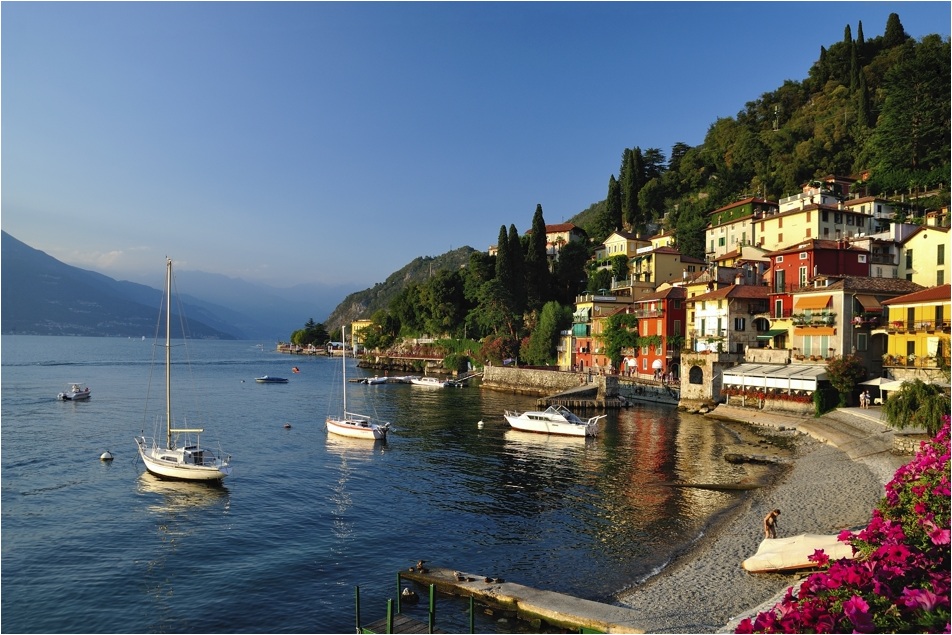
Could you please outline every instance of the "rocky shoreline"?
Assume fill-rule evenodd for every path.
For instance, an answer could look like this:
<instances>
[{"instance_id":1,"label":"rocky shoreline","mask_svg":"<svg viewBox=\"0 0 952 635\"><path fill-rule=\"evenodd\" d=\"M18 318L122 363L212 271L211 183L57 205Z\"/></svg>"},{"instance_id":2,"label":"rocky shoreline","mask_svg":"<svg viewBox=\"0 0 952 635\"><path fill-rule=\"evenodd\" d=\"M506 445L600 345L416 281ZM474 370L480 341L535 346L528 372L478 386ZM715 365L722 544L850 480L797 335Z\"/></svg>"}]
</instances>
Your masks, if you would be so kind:
<instances>
[{"instance_id":1,"label":"rocky shoreline","mask_svg":"<svg viewBox=\"0 0 952 635\"><path fill-rule=\"evenodd\" d=\"M725 420L751 423L792 435L796 447L793 465L773 484L755 491L729 516L721 519L697 542L696 547L652 578L618 595L616 603L639 611L641 628L651 633L697 633L732 632L738 621L778 602L785 590L802 579L800 575L750 574L743 570L740 563L755 552L763 536L761 526L764 515L772 508L782 509L778 530L780 537L806 533L834 534L843 529L866 525L884 492L883 488L898 468L913 457L892 453L891 432L884 425L837 410L817 419L765 414L762 410L747 418L744 413L717 409L709 415Z\"/></svg>"}]
</instances>

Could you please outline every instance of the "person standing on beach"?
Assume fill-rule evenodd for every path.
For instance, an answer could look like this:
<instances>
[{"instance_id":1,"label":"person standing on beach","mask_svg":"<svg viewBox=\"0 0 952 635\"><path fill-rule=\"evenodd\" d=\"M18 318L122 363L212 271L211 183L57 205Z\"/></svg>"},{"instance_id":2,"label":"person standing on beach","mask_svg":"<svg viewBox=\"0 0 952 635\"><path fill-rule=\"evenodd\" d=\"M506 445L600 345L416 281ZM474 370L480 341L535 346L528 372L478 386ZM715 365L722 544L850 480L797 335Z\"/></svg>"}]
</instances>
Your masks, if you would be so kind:
<instances>
[{"instance_id":1,"label":"person standing on beach","mask_svg":"<svg viewBox=\"0 0 952 635\"><path fill-rule=\"evenodd\" d=\"M781 513L779 509L774 509L765 516L763 523L765 534L765 539L776 539L776 528L778 517Z\"/></svg>"}]
</instances>

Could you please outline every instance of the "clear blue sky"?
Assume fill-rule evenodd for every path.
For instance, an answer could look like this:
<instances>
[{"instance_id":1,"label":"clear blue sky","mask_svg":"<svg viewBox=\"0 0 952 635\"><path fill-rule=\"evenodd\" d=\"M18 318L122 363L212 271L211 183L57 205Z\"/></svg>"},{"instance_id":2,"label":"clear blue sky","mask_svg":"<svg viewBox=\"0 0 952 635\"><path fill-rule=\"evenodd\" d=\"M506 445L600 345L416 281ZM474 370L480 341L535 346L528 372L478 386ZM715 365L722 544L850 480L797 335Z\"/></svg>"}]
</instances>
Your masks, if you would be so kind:
<instances>
[{"instance_id":1,"label":"clear blue sky","mask_svg":"<svg viewBox=\"0 0 952 635\"><path fill-rule=\"evenodd\" d=\"M950 2L378 3L3 2L2 7L2 229L64 262L120 278L159 284L166 254L187 268L285 286L305 281L369 287L418 256L434 256L466 244L482 250L495 243L501 224L527 230L538 202L548 223L562 222L604 197L625 147L659 148L667 155L675 142L698 145L716 118L735 116L747 103L791 80L803 80L822 47L841 41L848 24L855 38L860 20L866 39L882 35L889 14L896 11L908 35L950 34Z\"/></svg>"}]
</instances>

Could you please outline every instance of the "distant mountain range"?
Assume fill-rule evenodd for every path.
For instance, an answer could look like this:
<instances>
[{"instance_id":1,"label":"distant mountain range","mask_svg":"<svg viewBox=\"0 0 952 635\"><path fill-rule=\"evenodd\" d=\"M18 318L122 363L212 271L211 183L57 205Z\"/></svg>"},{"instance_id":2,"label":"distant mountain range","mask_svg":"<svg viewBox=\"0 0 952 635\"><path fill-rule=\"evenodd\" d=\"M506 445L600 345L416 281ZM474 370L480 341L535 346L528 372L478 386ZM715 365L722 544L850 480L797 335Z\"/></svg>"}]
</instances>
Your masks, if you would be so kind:
<instances>
[{"instance_id":1,"label":"distant mountain range","mask_svg":"<svg viewBox=\"0 0 952 635\"><path fill-rule=\"evenodd\" d=\"M65 264L21 242L4 231L0 231L0 332L6 334L69 335L137 337L155 333L162 292L146 285L113 279L104 275ZM287 340L293 331L303 327L308 320L322 321L339 300L354 288L307 285L280 289L215 274L177 270L176 281L192 338Z\"/></svg>"}]
</instances>

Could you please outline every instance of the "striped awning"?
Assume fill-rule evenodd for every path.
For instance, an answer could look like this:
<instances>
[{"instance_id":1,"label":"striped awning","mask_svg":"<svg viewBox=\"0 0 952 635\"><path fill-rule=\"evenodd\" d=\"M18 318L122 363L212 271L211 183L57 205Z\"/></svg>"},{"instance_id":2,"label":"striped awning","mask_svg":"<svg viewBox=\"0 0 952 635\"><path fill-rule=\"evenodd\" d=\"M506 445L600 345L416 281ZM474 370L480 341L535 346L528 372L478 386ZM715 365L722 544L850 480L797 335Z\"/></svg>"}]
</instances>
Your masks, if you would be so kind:
<instances>
[{"instance_id":1,"label":"striped awning","mask_svg":"<svg viewBox=\"0 0 952 635\"><path fill-rule=\"evenodd\" d=\"M806 296L798 296L795 300L794 308L802 310L807 309L822 309L827 307L830 303L832 296L830 295L808 295Z\"/></svg>"},{"instance_id":2,"label":"striped awning","mask_svg":"<svg viewBox=\"0 0 952 635\"><path fill-rule=\"evenodd\" d=\"M856 295L856 300L863 306L864 310L870 312L883 310L882 306L878 300L872 295Z\"/></svg>"}]
</instances>

